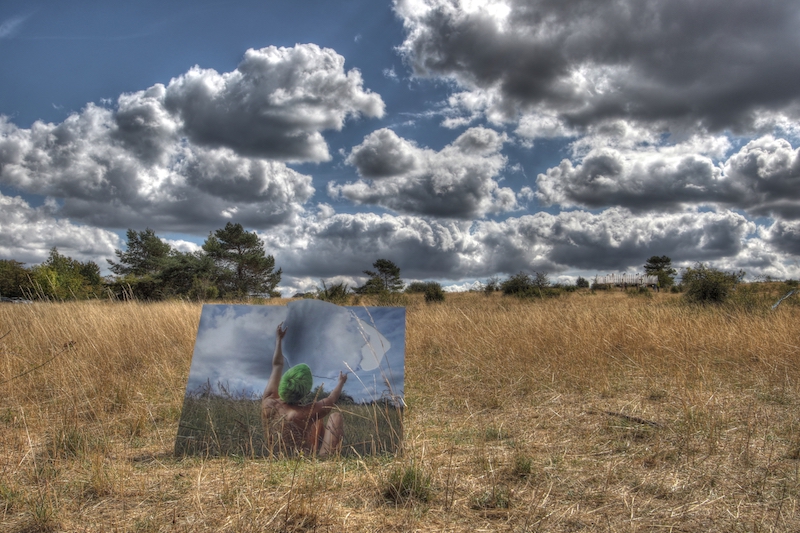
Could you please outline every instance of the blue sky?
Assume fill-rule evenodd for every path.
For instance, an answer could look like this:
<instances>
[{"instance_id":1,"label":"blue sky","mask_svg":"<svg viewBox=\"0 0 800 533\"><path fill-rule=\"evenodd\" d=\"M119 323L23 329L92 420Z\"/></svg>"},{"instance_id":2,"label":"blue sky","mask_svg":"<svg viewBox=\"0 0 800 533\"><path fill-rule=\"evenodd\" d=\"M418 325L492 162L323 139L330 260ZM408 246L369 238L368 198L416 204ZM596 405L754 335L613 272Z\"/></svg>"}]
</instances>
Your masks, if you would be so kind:
<instances>
[{"instance_id":1,"label":"blue sky","mask_svg":"<svg viewBox=\"0 0 800 533\"><path fill-rule=\"evenodd\" d=\"M33 2L0 3L0 257L38 264L52 246L75 258L105 263L124 243L125 229L150 229L182 250L196 249L210 232L233 220L258 233L284 273L280 288L286 295L318 285L321 279L362 283L361 272L379 258L393 259L406 279L435 279L459 287L490 277L536 270L566 281L605 272L638 271L650 255L669 255L678 267L703 261L725 269L743 269L752 277L800 278L800 139L800 5L794 1L754 2L667 0L601 2L586 0L419 0L328 2Z\"/></svg>"}]
</instances>

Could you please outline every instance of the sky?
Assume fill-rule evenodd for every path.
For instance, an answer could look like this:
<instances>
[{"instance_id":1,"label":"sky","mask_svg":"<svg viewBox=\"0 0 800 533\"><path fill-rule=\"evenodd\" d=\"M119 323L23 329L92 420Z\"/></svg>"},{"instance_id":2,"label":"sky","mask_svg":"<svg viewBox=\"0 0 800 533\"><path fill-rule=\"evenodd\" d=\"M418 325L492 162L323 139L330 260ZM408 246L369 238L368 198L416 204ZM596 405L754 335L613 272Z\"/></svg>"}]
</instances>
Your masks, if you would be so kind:
<instances>
[{"instance_id":1,"label":"sky","mask_svg":"<svg viewBox=\"0 0 800 533\"><path fill-rule=\"evenodd\" d=\"M648 257L667 254L679 268L701 262L726 270L745 270L749 279L800 278L800 3L793 0L395 0L228 2L209 1L135 2L5 0L0 6L0 257L37 265L54 245L63 254L105 266L125 244L125 230L150 228L181 251L197 250L210 233L233 221L258 234L284 274L279 288L286 296L335 280L358 286L375 260L385 258L397 263L405 280L436 280L451 288L466 288L490 277L537 271L563 282L610 272L640 272Z\"/></svg>"},{"instance_id":2,"label":"sky","mask_svg":"<svg viewBox=\"0 0 800 533\"><path fill-rule=\"evenodd\" d=\"M218 394L220 385L234 395L260 397L269 379L276 340L276 329L280 323L287 331L283 341L284 371L300 363L306 363L311 368L315 387L321 384L329 392L336 386L340 371L349 376L343 390L359 402L369 402L385 397L402 399L404 395L405 309L400 307L342 307L315 300L293 300L288 306L204 305L202 311L186 389L187 394L198 393L208 382ZM380 360L373 364L364 363L362 353L364 347Z\"/></svg>"}]
</instances>

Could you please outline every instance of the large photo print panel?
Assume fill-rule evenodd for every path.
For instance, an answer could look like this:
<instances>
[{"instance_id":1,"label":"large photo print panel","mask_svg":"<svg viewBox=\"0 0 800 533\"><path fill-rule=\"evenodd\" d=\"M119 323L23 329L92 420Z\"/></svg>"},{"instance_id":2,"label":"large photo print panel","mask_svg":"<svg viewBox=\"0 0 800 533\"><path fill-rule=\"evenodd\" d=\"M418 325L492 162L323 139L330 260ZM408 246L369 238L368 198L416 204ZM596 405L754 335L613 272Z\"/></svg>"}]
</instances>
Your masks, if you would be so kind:
<instances>
[{"instance_id":1,"label":"large photo print panel","mask_svg":"<svg viewBox=\"0 0 800 533\"><path fill-rule=\"evenodd\" d=\"M176 454L237 455L253 457L307 455L396 453L401 443L404 387L405 309L398 307L344 307L310 299L293 301L286 306L203 305L175 447Z\"/></svg>"}]
</instances>

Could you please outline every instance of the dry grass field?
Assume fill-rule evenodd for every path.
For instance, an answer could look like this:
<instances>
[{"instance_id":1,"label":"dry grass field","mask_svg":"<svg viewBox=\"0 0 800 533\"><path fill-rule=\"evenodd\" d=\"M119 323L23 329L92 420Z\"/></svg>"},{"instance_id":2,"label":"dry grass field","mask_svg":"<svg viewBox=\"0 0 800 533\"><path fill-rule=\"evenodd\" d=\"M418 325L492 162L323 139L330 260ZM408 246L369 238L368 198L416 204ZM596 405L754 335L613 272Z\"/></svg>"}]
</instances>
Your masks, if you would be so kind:
<instances>
[{"instance_id":1,"label":"dry grass field","mask_svg":"<svg viewBox=\"0 0 800 533\"><path fill-rule=\"evenodd\" d=\"M407 313L406 404L402 455L272 460L243 457L174 457L173 449L201 306L177 302L152 304L99 302L0 306L0 529L4 532L73 531L566 531L692 531L715 532L800 531L800 307L788 301L772 312L767 304L702 308L683 305L677 295L631 296L614 291L595 294L577 292L542 301L476 294L449 295L443 304L426 305L421 299L410 299Z\"/></svg>"}]
</instances>

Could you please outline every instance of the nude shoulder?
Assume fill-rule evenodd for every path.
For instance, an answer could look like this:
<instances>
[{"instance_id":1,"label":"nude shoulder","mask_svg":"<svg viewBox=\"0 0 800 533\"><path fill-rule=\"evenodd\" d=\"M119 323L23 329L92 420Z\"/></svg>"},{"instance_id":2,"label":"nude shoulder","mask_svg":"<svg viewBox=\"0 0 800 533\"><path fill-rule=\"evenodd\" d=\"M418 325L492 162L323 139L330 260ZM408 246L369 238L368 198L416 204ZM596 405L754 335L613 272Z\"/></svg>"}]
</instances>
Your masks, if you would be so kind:
<instances>
[{"instance_id":1,"label":"nude shoulder","mask_svg":"<svg viewBox=\"0 0 800 533\"><path fill-rule=\"evenodd\" d=\"M278 399L270 396L262 398L262 409L279 410L281 403Z\"/></svg>"},{"instance_id":2,"label":"nude shoulder","mask_svg":"<svg viewBox=\"0 0 800 533\"><path fill-rule=\"evenodd\" d=\"M262 410L273 412L288 419L294 418L297 414L298 409L295 407L287 404L276 398L267 397L267 398L262 399Z\"/></svg>"}]
</instances>

